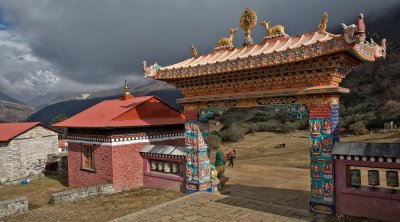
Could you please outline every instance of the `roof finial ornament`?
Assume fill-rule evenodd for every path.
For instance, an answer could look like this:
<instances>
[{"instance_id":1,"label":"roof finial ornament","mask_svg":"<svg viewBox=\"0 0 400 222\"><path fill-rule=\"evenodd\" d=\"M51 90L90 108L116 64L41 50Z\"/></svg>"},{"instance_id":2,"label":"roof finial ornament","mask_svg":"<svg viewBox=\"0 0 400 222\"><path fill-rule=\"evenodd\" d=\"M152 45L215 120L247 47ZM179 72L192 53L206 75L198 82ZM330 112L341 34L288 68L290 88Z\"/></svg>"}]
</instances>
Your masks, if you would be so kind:
<instances>
[{"instance_id":1,"label":"roof finial ornament","mask_svg":"<svg viewBox=\"0 0 400 222\"><path fill-rule=\"evenodd\" d=\"M321 19L320 23L318 27L318 31L322 34L327 34L326 28L327 28L328 19L328 15L327 11L325 11Z\"/></svg>"},{"instance_id":2,"label":"roof finial ornament","mask_svg":"<svg viewBox=\"0 0 400 222\"><path fill-rule=\"evenodd\" d=\"M228 37L219 39L217 43L217 47L213 50L226 49L230 49L234 48L233 43L233 39L234 35L237 31L237 28L232 28L229 30L230 36Z\"/></svg>"},{"instance_id":3,"label":"roof finial ornament","mask_svg":"<svg viewBox=\"0 0 400 222\"><path fill-rule=\"evenodd\" d=\"M265 21L260 22L261 25L265 27L265 34L264 41L271 39L278 38L287 38L290 36L285 33L285 27L281 25L277 25L270 27L269 26L270 21L265 20Z\"/></svg>"},{"instance_id":4,"label":"roof finial ornament","mask_svg":"<svg viewBox=\"0 0 400 222\"><path fill-rule=\"evenodd\" d=\"M123 95L119 98L122 100L126 100L134 98L134 97L129 91L129 89L128 84L126 79L125 82L124 87L124 91Z\"/></svg>"},{"instance_id":5,"label":"roof finial ornament","mask_svg":"<svg viewBox=\"0 0 400 222\"><path fill-rule=\"evenodd\" d=\"M256 26L257 22L257 16L254 10L250 9L251 8L246 8L240 18L240 26L245 32L245 36L246 36L244 41L243 46L252 45L254 45L254 43L251 37L251 33L252 29Z\"/></svg>"},{"instance_id":6,"label":"roof finial ornament","mask_svg":"<svg viewBox=\"0 0 400 222\"><path fill-rule=\"evenodd\" d=\"M366 36L366 28L364 20L364 16L363 13L359 13L357 23L357 30L356 35L358 35L358 38L359 42L365 42Z\"/></svg>"},{"instance_id":7,"label":"roof finial ornament","mask_svg":"<svg viewBox=\"0 0 400 222\"><path fill-rule=\"evenodd\" d=\"M127 80L125 80L124 91L124 95L131 95L129 91L129 86L128 88Z\"/></svg>"},{"instance_id":8,"label":"roof finial ornament","mask_svg":"<svg viewBox=\"0 0 400 222\"><path fill-rule=\"evenodd\" d=\"M196 59L197 57L198 59L198 54L197 50L194 45L193 43L191 47L192 57Z\"/></svg>"}]
</instances>

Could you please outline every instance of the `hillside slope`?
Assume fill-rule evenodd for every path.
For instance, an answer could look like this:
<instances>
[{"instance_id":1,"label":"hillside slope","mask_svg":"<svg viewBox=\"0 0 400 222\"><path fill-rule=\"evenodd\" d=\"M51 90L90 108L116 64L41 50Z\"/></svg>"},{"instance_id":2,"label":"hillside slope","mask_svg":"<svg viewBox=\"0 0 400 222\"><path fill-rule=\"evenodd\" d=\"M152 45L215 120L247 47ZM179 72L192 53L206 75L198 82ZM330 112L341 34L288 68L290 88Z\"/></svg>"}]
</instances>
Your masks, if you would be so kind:
<instances>
[{"instance_id":1,"label":"hillside slope","mask_svg":"<svg viewBox=\"0 0 400 222\"><path fill-rule=\"evenodd\" d=\"M22 102L15 99L1 92L0 93L0 122L17 122L22 121L26 118L33 113L33 109Z\"/></svg>"},{"instance_id":2,"label":"hillside slope","mask_svg":"<svg viewBox=\"0 0 400 222\"><path fill-rule=\"evenodd\" d=\"M373 38L375 42L380 42L382 38L386 38L388 42L387 57L373 63L365 63L358 67L348 74L341 84L342 86L350 89L350 94L341 95L341 126L344 130L356 133L360 133L368 129L383 128L385 122L393 121L400 126L400 38L400 32L398 28L400 25L400 6L385 14L386 16L378 18L373 21L367 22L367 29L369 37Z\"/></svg>"}]
</instances>

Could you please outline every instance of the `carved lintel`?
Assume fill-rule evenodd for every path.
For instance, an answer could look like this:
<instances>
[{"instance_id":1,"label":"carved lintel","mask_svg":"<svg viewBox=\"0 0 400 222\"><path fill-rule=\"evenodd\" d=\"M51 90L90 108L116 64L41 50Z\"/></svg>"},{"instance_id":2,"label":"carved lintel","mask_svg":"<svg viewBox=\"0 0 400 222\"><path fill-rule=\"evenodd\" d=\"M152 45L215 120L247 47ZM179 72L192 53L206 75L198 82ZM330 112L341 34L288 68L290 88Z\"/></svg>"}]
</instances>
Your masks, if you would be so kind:
<instances>
[{"instance_id":1,"label":"carved lintel","mask_svg":"<svg viewBox=\"0 0 400 222\"><path fill-rule=\"evenodd\" d=\"M200 109L199 103L185 103L183 104L184 110L185 112L190 111L199 111Z\"/></svg>"},{"instance_id":2,"label":"carved lintel","mask_svg":"<svg viewBox=\"0 0 400 222\"><path fill-rule=\"evenodd\" d=\"M308 106L310 108L311 105L330 105L339 104L339 95L331 95L325 94L322 94L318 95L302 95L297 97L297 99L298 99L296 103L300 104L304 104Z\"/></svg>"}]
</instances>

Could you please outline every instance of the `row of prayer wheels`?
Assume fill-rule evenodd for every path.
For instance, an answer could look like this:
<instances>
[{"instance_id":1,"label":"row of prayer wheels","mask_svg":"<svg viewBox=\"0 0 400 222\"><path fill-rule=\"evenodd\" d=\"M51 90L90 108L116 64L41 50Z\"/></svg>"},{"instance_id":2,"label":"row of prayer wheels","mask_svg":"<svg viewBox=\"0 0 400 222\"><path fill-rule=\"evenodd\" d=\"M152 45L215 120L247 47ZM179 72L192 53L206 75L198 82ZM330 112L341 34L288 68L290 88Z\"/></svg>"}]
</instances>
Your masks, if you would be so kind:
<instances>
[{"instance_id":1,"label":"row of prayer wheels","mask_svg":"<svg viewBox=\"0 0 400 222\"><path fill-rule=\"evenodd\" d=\"M166 173L170 173L179 174L180 172L180 164L178 163L173 163L161 161L151 160L150 165L151 165L150 167L151 171L157 171Z\"/></svg>"},{"instance_id":2,"label":"row of prayer wheels","mask_svg":"<svg viewBox=\"0 0 400 222\"><path fill-rule=\"evenodd\" d=\"M392 170L387 170L386 173L386 179L387 187L399 187L399 182L398 171ZM379 171L377 170L368 170L368 185L375 187L380 185ZM358 169L352 169L350 170L351 182L351 186L355 186L356 187L361 186L361 171Z\"/></svg>"}]
</instances>

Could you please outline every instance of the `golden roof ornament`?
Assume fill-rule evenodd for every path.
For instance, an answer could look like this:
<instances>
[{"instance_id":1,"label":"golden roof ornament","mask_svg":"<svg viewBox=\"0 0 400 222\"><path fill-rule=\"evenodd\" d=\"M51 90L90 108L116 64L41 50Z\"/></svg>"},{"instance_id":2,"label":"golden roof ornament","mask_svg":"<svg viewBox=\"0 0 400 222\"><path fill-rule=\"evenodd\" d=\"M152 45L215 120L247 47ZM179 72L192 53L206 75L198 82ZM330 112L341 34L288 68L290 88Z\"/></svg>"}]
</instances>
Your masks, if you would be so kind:
<instances>
[{"instance_id":1,"label":"golden roof ornament","mask_svg":"<svg viewBox=\"0 0 400 222\"><path fill-rule=\"evenodd\" d=\"M124 95L131 95L129 91L129 86L128 88L127 80L125 80L124 93Z\"/></svg>"},{"instance_id":2,"label":"golden roof ornament","mask_svg":"<svg viewBox=\"0 0 400 222\"><path fill-rule=\"evenodd\" d=\"M256 26L257 22L257 16L254 10L250 9L251 8L246 8L240 18L240 26L245 32L245 36L246 36L244 41L243 46L252 45L254 44L252 39L251 37L251 33L252 29Z\"/></svg>"},{"instance_id":3,"label":"golden roof ornament","mask_svg":"<svg viewBox=\"0 0 400 222\"><path fill-rule=\"evenodd\" d=\"M192 43L191 50L193 59L194 58L198 58L198 54L197 50L193 44Z\"/></svg>"},{"instance_id":4,"label":"golden roof ornament","mask_svg":"<svg viewBox=\"0 0 400 222\"><path fill-rule=\"evenodd\" d=\"M237 31L237 28L232 28L229 30L230 36L228 37L219 39L217 43L217 48L216 46L215 50L228 48L229 49L233 48L233 39L234 35Z\"/></svg>"},{"instance_id":5,"label":"golden roof ornament","mask_svg":"<svg viewBox=\"0 0 400 222\"><path fill-rule=\"evenodd\" d=\"M279 38L283 37L286 38L290 36L285 33L285 27L281 25L277 25L270 27L269 26L270 21L265 20L265 21L259 23L265 28L265 34L264 41L275 38Z\"/></svg>"},{"instance_id":6,"label":"golden roof ornament","mask_svg":"<svg viewBox=\"0 0 400 222\"><path fill-rule=\"evenodd\" d=\"M318 31L323 34L327 34L326 27L327 29L328 17L328 13L325 11L321 19L320 23L318 27Z\"/></svg>"}]
</instances>

